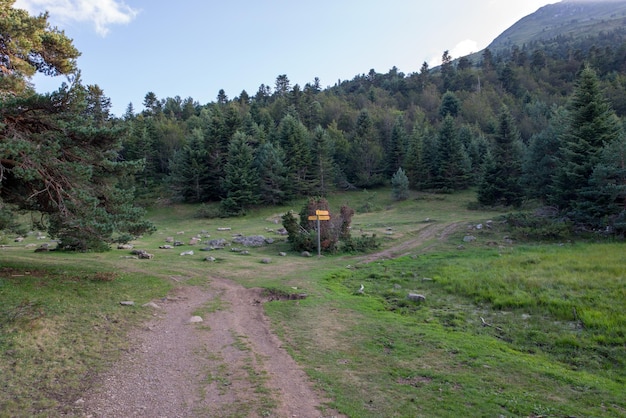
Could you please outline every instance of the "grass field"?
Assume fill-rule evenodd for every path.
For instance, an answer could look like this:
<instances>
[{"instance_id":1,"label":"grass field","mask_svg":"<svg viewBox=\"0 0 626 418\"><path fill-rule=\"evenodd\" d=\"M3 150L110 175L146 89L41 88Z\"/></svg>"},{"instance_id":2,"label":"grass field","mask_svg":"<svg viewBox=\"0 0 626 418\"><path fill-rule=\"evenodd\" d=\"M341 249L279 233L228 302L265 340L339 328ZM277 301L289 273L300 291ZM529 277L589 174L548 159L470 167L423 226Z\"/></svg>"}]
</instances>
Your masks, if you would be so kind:
<instances>
[{"instance_id":1,"label":"grass field","mask_svg":"<svg viewBox=\"0 0 626 418\"><path fill-rule=\"evenodd\" d=\"M507 231L498 223L499 213L467 210L474 194L434 195L417 194L402 202L392 202L389 190L351 192L329 197L332 212L345 203L356 209L352 234L378 234L384 250L400 247L398 259L380 258L367 264L361 255L330 255L306 258L289 250L288 244L272 231L280 227L280 215L288 210L300 211L302 202L286 207L261 209L237 219L201 219L194 216L199 207L170 205L148 212L159 232L133 243L156 255L152 260L127 259L125 249L93 254L34 253L32 246L40 243L33 234L18 244L5 235L0 257L0 416L58 416L91 381L92 377L124 352L126 331L147 318L141 304L164 295L175 285L200 285L212 277L225 277L247 286L280 289L298 288L310 295L306 300L269 302L264 306L286 348L333 401L331 406L351 417L563 416L594 417L626 416L626 259L622 242L517 243L506 238ZM262 235L276 239L273 245L250 249L248 256L226 250L204 253L189 245L170 250L159 250L167 236L186 242L195 234L231 240L233 234ZM422 294L426 300L415 302L406 299L409 293ZM122 300L135 300L135 306L120 306ZM493 219L493 228L475 228ZM180 256L181 251L196 250L194 256ZM216 257L216 262L202 261L207 254ZM444 226L453 224L455 228L444 234ZM269 264L260 263L262 258L272 258ZM463 241L470 234L476 241Z\"/></svg>"}]
</instances>

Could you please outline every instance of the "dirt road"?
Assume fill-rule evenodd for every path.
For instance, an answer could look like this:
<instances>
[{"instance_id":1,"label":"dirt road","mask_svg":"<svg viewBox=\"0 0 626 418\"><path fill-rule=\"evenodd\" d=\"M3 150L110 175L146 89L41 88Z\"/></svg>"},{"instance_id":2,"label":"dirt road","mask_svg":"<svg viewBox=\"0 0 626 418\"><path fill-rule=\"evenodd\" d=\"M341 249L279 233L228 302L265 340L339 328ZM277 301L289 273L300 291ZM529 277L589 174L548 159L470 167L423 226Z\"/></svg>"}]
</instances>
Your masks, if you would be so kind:
<instances>
[{"instance_id":1,"label":"dirt road","mask_svg":"<svg viewBox=\"0 0 626 418\"><path fill-rule=\"evenodd\" d=\"M288 418L340 417L337 412L324 407L326 400L313 386L304 372L281 346L281 341L271 332L269 323L263 312L261 289L248 289L225 279L211 278L207 287L181 286L170 297L155 302L154 319L143 328L130 335L132 349L116 364L98 378L93 390L76 402L77 415L87 417L127 417L134 416L157 417L269 417ZM458 224L433 224L423 229L417 237L380 252L361 258L360 263L399 256L435 238L444 239L457 228ZM202 323L188 323L194 313L202 313Z\"/></svg>"},{"instance_id":2,"label":"dirt road","mask_svg":"<svg viewBox=\"0 0 626 418\"><path fill-rule=\"evenodd\" d=\"M158 417L318 417L341 416L334 411L322 407L324 399L316 392L303 371L281 346L281 342L270 330L269 323L263 312L261 290L248 289L224 279L212 279L208 288L182 287L165 300L156 301L154 320L129 337L134 340L133 349L108 371L99 377L94 388L76 403L77 415L90 417L126 417L135 416ZM195 311L205 307L202 323L188 323Z\"/></svg>"}]
</instances>

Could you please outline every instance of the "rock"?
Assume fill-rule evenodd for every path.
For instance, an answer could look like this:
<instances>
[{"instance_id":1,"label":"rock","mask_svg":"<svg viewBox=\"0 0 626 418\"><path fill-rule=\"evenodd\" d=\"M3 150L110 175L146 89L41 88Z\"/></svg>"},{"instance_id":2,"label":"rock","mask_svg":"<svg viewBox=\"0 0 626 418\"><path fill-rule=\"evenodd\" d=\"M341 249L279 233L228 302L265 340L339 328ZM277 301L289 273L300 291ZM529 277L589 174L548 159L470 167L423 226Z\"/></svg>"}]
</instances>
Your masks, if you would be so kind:
<instances>
[{"instance_id":1,"label":"rock","mask_svg":"<svg viewBox=\"0 0 626 418\"><path fill-rule=\"evenodd\" d=\"M14 242L22 242L24 241L24 237L19 237L15 238Z\"/></svg>"},{"instance_id":2,"label":"rock","mask_svg":"<svg viewBox=\"0 0 626 418\"><path fill-rule=\"evenodd\" d=\"M469 243L475 241L476 241L476 237L471 235L468 235L463 238L463 240L464 242Z\"/></svg>"},{"instance_id":3,"label":"rock","mask_svg":"<svg viewBox=\"0 0 626 418\"><path fill-rule=\"evenodd\" d=\"M190 251L185 251L180 253L181 256L194 255L194 251L192 250L188 250Z\"/></svg>"},{"instance_id":4,"label":"rock","mask_svg":"<svg viewBox=\"0 0 626 418\"><path fill-rule=\"evenodd\" d=\"M233 229L229 227L219 227L218 226L217 231L230 231Z\"/></svg>"},{"instance_id":5,"label":"rock","mask_svg":"<svg viewBox=\"0 0 626 418\"><path fill-rule=\"evenodd\" d=\"M216 258L211 256L208 256L204 258L204 261L213 262L217 261L216 260Z\"/></svg>"},{"instance_id":6,"label":"rock","mask_svg":"<svg viewBox=\"0 0 626 418\"><path fill-rule=\"evenodd\" d=\"M307 251L303 251L301 254L302 257L312 257L311 253Z\"/></svg>"},{"instance_id":7,"label":"rock","mask_svg":"<svg viewBox=\"0 0 626 418\"><path fill-rule=\"evenodd\" d=\"M284 228L280 228L275 231L278 235L282 235L283 236L288 235L288 231Z\"/></svg>"},{"instance_id":8,"label":"rock","mask_svg":"<svg viewBox=\"0 0 626 418\"><path fill-rule=\"evenodd\" d=\"M426 299L424 295L412 293L409 293L407 297L407 299L412 300L410 301L421 302L426 300Z\"/></svg>"},{"instance_id":9,"label":"rock","mask_svg":"<svg viewBox=\"0 0 626 418\"><path fill-rule=\"evenodd\" d=\"M161 309L161 307L155 303L153 302L149 302L147 303L142 305L142 307L148 307L157 309Z\"/></svg>"},{"instance_id":10,"label":"rock","mask_svg":"<svg viewBox=\"0 0 626 418\"><path fill-rule=\"evenodd\" d=\"M121 300L120 305L125 306L134 306L134 301L122 301Z\"/></svg>"},{"instance_id":11,"label":"rock","mask_svg":"<svg viewBox=\"0 0 626 418\"><path fill-rule=\"evenodd\" d=\"M227 244L226 240L224 239L214 239L207 242L205 247L200 250L203 251L209 251L217 249L223 249Z\"/></svg>"},{"instance_id":12,"label":"rock","mask_svg":"<svg viewBox=\"0 0 626 418\"><path fill-rule=\"evenodd\" d=\"M158 247L161 249L171 249L175 248L171 245L163 245Z\"/></svg>"},{"instance_id":13,"label":"rock","mask_svg":"<svg viewBox=\"0 0 626 418\"><path fill-rule=\"evenodd\" d=\"M154 257L153 254L148 253L144 251L142 253L138 254L138 258L141 259L152 259Z\"/></svg>"},{"instance_id":14,"label":"rock","mask_svg":"<svg viewBox=\"0 0 626 418\"><path fill-rule=\"evenodd\" d=\"M269 258L263 258L262 260L261 258L261 263L266 264L270 264L272 260Z\"/></svg>"},{"instance_id":15,"label":"rock","mask_svg":"<svg viewBox=\"0 0 626 418\"><path fill-rule=\"evenodd\" d=\"M201 242L200 238L194 237L190 239L189 244L190 245L195 245Z\"/></svg>"},{"instance_id":16,"label":"rock","mask_svg":"<svg viewBox=\"0 0 626 418\"><path fill-rule=\"evenodd\" d=\"M477 224L476 227L477 230L481 230L483 229L483 225L481 224Z\"/></svg>"},{"instance_id":17,"label":"rock","mask_svg":"<svg viewBox=\"0 0 626 418\"><path fill-rule=\"evenodd\" d=\"M279 256L283 257L287 256L287 253L283 252L279 252Z\"/></svg>"},{"instance_id":18,"label":"rock","mask_svg":"<svg viewBox=\"0 0 626 418\"><path fill-rule=\"evenodd\" d=\"M241 255L248 255L251 253L247 250L243 250L238 253Z\"/></svg>"},{"instance_id":19,"label":"rock","mask_svg":"<svg viewBox=\"0 0 626 418\"><path fill-rule=\"evenodd\" d=\"M174 238L172 237L167 237L165 240L166 243L172 243L174 242Z\"/></svg>"},{"instance_id":20,"label":"rock","mask_svg":"<svg viewBox=\"0 0 626 418\"><path fill-rule=\"evenodd\" d=\"M247 247L257 247L273 243L273 239L268 239L261 235L254 236L238 236L233 239L233 242Z\"/></svg>"},{"instance_id":21,"label":"rock","mask_svg":"<svg viewBox=\"0 0 626 418\"><path fill-rule=\"evenodd\" d=\"M199 316L192 316L188 321L188 323L199 323L203 322L203 318Z\"/></svg>"},{"instance_id":22,"label":"rock","mask_svg":"<svg viewBox=\"0 0 626 418\"><path fill-rule=\"evenodd\" d=\"M117 247L117 249L128 250L132 250L134 248L132 244L119 244Z\"/></svg>"}]
</instances>

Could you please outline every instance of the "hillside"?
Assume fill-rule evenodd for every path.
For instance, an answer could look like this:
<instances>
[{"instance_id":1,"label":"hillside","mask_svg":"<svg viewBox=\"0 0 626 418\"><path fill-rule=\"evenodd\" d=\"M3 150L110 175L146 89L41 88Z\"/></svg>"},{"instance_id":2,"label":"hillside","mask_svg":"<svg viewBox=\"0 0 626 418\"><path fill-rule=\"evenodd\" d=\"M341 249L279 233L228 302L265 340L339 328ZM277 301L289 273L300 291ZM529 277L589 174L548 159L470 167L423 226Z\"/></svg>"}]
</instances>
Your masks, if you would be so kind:
<instances>
[{"instance_id":1,"label":"hillside","mask_svg":"<svg viewBox=\"0 0 626 418\"><path fill-rule=\"evenodd\" d=\"M623 31L626 21L626 1L620 0L604 0L600 1L578 0L567 0L559 3L548 5L541 8L534 13L523 18L497 37L488 47L493 52L500 52L516 45L520 47L534 43L544 43L558 37L582 39L617 30Z\"/></svg>"}]
</instances>

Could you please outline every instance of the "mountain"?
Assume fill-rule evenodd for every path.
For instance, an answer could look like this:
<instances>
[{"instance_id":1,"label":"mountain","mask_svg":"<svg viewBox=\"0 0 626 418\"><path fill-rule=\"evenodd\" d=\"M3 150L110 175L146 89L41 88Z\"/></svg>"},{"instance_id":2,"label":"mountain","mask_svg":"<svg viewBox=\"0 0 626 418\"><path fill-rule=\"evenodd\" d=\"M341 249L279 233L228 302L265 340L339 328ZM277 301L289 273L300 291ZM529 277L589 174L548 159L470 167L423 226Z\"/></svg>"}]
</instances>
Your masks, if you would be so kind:
<instances>
[{"instance_id":1,"label":"mountain","mask_svg":"<svg viewBox=\"0 0 626 418\"><path fill-rule=\"evenodd\" d=\"M571 39L579 41L589 37L594 37L616 31L624 32L626 27L626 0L565 0L559 3L551 4L539 9L534 13L523 18L497 37L487 48L494 54L509 50L514 45L520 47L547 43L555 39Z\"/></svg>"}]
</instances>

